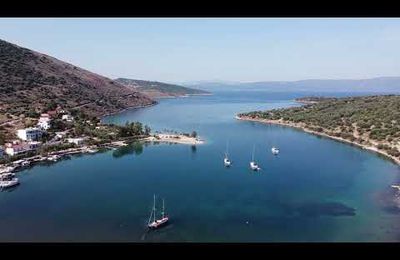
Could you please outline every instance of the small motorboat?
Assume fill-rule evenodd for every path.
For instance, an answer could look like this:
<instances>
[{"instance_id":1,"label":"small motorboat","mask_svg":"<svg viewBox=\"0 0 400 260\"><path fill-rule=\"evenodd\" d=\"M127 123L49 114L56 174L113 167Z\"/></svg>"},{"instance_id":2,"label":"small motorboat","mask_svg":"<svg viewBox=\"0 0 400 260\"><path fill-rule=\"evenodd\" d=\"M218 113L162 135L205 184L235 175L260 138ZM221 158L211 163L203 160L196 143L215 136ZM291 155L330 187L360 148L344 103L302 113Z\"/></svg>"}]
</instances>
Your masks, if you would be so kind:
<instances>
[{"instance_id":1,"label":"small motorboat","mask_svg":"<svg viewBox=\"0 0 400 260\"><path fill-rule=\"evenodd\" d=\"M30 162L28 161L23 161L21 164L22 167L26 167L30 165Z\"/></svg>"},{"instance_id":2,"label":"small motorboat","mask_svg":"<svg viewBox=\"0 0 400 260\"><path fill-rule=\"evenodd\" d=\"M62 158L58 155L51 155L53 156L49 156L47 159L47 160L55 162L59 159Z\"/></svg>"},{"instance_id":3,"label":"small motorboat","mask_svg":"<svg viewBox=\"0 0 400 260\"><path fill-rule=\"evenodd\" d=\"M0 180L5 180L15 177L15 173L10 172L6 173L0 174Z\"/></svg>"},{"instance_id":4,"label":"small motorboat","mask_svg":"<svg viewBox=\"0 0 400 260\"><path fill-rule=\"evenodd\" d=\"M13 178L9 180L1 180L0 183L0 188L5 189L5 188L9 188L15 186L19 184L19 182L18 178L14 178L16 177Z\"/></svg>"},{"instance_id":5,"label":"small motorboat","mask_svg":"<svg viewBox=\"0 0 400 260\"><path fill-rule=\"evenodd\" d=\"M5 167L2 167L0 170L0 174L5 173L11 172L17 168L16 166L9 166Z\"/></svg>"},{"instance_id":6,"label":"small motorboat","mask_svg":"<svg viewBox=\"0 0 400 260\"><path fill-rule=\"evenodd\" d=\"M15 174L10 172L10 173L1 174L0 177L0 188L9 188L15 186L19 184L19 182L18 178L15 177Z\"/></svg>"}]
</instances>

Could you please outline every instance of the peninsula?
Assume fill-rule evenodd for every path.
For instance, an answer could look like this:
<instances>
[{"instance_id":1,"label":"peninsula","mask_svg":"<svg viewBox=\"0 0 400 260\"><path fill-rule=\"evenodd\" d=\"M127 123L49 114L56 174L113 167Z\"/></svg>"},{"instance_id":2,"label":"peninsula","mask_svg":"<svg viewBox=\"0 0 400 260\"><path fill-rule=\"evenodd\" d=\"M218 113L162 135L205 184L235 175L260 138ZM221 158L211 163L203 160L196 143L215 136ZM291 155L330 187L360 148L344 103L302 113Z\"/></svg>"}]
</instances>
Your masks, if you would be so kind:
<instances>
[{"instance_id":1,"label":"peninsula","mask_svg":"<svg viewBox=\"0 0 400 260\"><path fill-rule=\"evenodd\" d=\"M349 97L341 98L307 97L295 100L304 104L304 106L279 109L275 109L267 111L256 111L238 114L236 118L242 120L255 121L270 124L275 124L297 128L309 133L327 137L340 141L350 143L360 147L366 149L385 155L400 165L400 95L377 95L375 96Z\"/></svg>"},{"instance_id":2,"label":"peninsula","mask_svg":"<svg viewBox=\"0 0 400 260\"><path fill-rule=\"evenodd\" d=\"M164 98L179 97L183 97L197 95L211 95L210 92L194 88L190 88L174 84L170 84L161 82L153 81L148 81L132 79L123 78L119 78L115 80L115 81L133 90L141 93L152 98Z\"/></svg>"}]
</instances>

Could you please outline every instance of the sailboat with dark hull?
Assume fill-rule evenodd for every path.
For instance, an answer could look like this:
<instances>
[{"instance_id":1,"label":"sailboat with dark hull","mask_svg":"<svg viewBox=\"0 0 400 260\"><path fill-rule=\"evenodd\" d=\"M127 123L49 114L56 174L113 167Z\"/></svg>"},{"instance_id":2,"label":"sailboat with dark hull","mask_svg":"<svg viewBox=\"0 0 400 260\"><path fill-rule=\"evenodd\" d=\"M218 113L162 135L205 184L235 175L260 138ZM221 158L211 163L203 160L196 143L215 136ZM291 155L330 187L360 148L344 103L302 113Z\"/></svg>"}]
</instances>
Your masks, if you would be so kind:
<instances>
[{"instance_id":1,"label":"sailboat with dark hull","mask_svg":"<svg viewBox=\"0 0 400 260\"><path fill-rule=\"evenodd\" d=\"M148 228L153 229L157 229L165 225L166 225L169 220L168 216L165 215L165 206L164 199L162 200L163 202L162 210L160 219L156 219L156 198L154 194L153 206L150 217L148 223Z\"/></svg>"}]
</instances>

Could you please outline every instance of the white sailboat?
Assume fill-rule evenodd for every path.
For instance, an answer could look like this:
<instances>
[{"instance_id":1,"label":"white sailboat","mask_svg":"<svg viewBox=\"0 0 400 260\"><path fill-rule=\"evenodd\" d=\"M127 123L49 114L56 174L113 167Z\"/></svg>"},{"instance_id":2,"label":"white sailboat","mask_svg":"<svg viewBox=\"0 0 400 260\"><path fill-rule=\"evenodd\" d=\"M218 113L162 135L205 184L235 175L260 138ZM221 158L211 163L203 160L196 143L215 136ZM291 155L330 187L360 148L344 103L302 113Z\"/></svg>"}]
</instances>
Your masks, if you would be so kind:
<instances>
[{"instance_id":1,"label":"white sailboat","mask_svg":"<svg viewBox=\"0 0 400 260\"><path fill-rule=\"evenodd\" d=\"M229 160L228 153L228 141L227 143L227 148L225 153L224 162L224 166L226 167L230 167L231 165L231 161Z\"/></svg>"},{"instance_id":2,"label":"white sailboat","mask_svg":"<svg viewBox=\"0 0 400 260\"><path fill-rule=\"evenodd\" d=\"M261 169L256 162L254 158L255 150L255 146L253 146L252 161L250 163L250 169L254 171L257 171Z\"/></svg>"},{"instance_id":3,"label":"white sailboat","mask_svg":"<svg viewBox=\"0 0 400 260\"><path fill-rule=\"evenodd\" d=\"M163 201L163 206L160 219L156 219L156 199L154 194L153 206L152 210L148 223L148 227L151 229L156 229L162 226L167 223L169 219L168 216L165 215L165 211L164 198Z\"/></svg>"},{"instance_id":4,"label":"white sailboat","mask_svg":"<svg viewBox=\"0 0 400 260\"><path fill-rule=\"evenodd\" d=\"M279 149L275 147L272 147L271 150L272 154L276 155L279 154Z\"/></svg>"}]
</instances>

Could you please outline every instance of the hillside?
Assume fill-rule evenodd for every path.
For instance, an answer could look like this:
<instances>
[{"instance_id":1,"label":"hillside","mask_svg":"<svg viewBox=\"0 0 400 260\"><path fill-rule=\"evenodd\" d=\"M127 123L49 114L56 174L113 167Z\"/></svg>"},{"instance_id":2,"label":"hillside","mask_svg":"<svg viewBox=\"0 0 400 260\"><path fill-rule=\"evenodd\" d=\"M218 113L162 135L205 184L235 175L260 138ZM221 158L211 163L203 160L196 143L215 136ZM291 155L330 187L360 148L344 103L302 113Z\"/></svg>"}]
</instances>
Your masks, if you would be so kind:
<instances>
[{"instance_id":1,"label":"hillside","mask_svg":"<svg viewBox=\"0 0 400 260\"><path fill-rule=\"evenodd\" d=\"M49 109L53 109L58 105L65 109L77 108L85 112L90 115L99 116L105 114L116 112L129 107L138 107L153 104L155 101L133 89L129 88L110 79L96 74L46 55L0 40L0 114L8 114L8 119L14 116L25 115L45 111ZM7 120L4 116L0 118L0 122Z\"/></svg>"},{"instance_id":2,"label":"hillside","mask_svg":"<svg viewBox=\"0 0 400 260\"><path fill-rule=\"evenodd\" d=\"M200 95L209 94L209 92L203 90L185 87L178 85L164 83L160 82L139 80L122 78L115 79L115 81L124 85L132 89L140 92L151 97L168 97L172 96L173 97L191 95Z\"/></svg>"},{"instance_id":3,"label":"hillside","mask_svg":"<svg viewBox=\"0 0 400 260\"><path fill-rule=\"evenodd\" d=\"M277 109L266 111L258 111L237 115L243 119L247 119L269 123L281 124L301 128L315 133L343 139L363 146L375 148L379 151L390 156L400 162L400 95L383 95L381 96L372 96L320 99L315 103L302 106L283 109Z\"/></svg>"}]
</instances>

